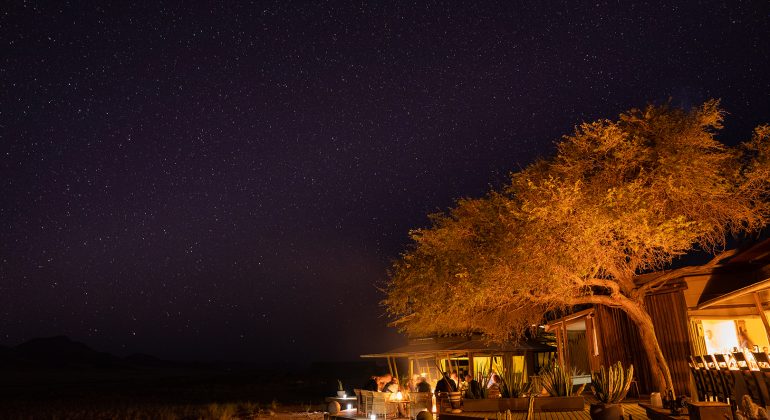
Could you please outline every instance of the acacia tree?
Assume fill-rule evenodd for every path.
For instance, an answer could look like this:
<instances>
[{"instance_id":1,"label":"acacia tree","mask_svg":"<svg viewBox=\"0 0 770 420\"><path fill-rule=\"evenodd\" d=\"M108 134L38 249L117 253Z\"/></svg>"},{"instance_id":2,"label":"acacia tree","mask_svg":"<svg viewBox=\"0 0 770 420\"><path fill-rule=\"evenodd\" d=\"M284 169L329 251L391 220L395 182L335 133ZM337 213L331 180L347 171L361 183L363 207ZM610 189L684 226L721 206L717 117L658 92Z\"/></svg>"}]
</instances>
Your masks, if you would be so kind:
<instances>
[{"instance_id":1,"label":"acacia tree","mask_svg":"<svg viewBox=\"0 0 770 420\"><path fill-rule=\"evenodd\" d=\"M432 227L410 231L413 245L393 264L383 302L395 325L405 332L418 335L483 331L492 340L518 339L530 325L541 321L546 313L583 304L605 305L623 310L637 327L659 389L673 389L670 371L657 340L652 320L644 305L644 297L670 278L664 274L642 285L633 281L638 274L666 269L674 259L696 248L713 252L723 249L726 235L755 231L767 224L770 171L770 126L758 127L750 141L732 149L716 140L715 133L722 128L723 113L714 99L691 111L656 105L622 114L617 121L602 120L583 124L558 143L555 157L538 161L513 175L506 187L492 191L484 198L459 200L455 207L444 213L431 215ZM723 251L708 264L716 264L731 253Z\"/></svg>"}]
</instances>

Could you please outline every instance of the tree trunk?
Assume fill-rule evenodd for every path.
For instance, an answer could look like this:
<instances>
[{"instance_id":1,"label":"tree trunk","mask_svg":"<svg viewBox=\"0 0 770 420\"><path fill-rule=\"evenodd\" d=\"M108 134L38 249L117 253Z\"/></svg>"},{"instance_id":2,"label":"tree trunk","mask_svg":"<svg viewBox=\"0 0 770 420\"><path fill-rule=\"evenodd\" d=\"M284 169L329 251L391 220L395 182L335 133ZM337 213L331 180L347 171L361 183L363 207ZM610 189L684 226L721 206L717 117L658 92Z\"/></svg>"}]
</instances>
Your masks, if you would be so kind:
<instances>
[{"instance_id":1,"label":"tree trunk","mask_svg":"<svg viewBox=\"0 0 770 420\"><path fill-rule=\"evenodd\" d=\"M625 297L618 299L622 309L636 325L638 327L641 343L644 348L652 373L655 383L652 385L656 387L663 393L670 388L673 392L673 383L670 370L658 342L653 323L651 317L640 303Z\"/></svg>"}]
</instances>

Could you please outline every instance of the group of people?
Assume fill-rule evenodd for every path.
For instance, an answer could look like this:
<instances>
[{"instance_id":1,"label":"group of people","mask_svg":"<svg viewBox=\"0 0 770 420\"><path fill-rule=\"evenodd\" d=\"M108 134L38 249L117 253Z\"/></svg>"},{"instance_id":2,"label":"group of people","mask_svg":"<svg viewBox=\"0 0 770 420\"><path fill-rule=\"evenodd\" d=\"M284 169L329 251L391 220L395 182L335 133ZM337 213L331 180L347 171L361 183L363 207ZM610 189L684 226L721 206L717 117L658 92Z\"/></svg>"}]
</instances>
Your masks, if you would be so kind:
<instances>
[{"instance_id":1,"label":"group of people","mask_svg":"<svg viewBox=\"0 0 770 420\"><path fill-rule=\"evenodd\" d=\"M457 372L446 373L437 383L434 390L425 378L419 375L415 375L402 387L399 383L398 378L388 373L377 376L372 376L367 382L363 389L371 391L396 393L401 391L418 392L434 392L436 393L462 391L465 399L477 399L482 398L482 385L468 373L464 374L462 383L459 381ZM486 386L486 394L487 398L499 398L501 395L501 379L499 375L493 374Z\"/></svg>"},{"instance_id":2,"label":"group of people","mask_svg":"<svg viewBox=\"0 0 770 420\"><path fill-rule=\"evenodd\" d=\"M368 391L383 392L396 393L402 391L398 378L394 376L387 372L386 374L378 376L372 376L367 382L363 389Z\"/></svg>"},{"instance_id":3,"label":"group of people","mask_svg":"<svg viewBox=\"0 0 770 420\"><path fill-rule=\"evenodd\" d=\"M397 377L395 377L389 373L377 376L372 376L367 382L363 389L371 391L396 393L401 391L418 392L431 392L431 386L424 377L417 375L412 379L402 388Z\"/></svg>"},{"instance_id":4,"label":"group of people","mask_svg":"<svg viewBox=\"0 0 770 420\"><path fill-rule=\"evenodd\" d=\"M436 393L443 392L462 391L464 399L478 399L483 397L482 386L470 373L465 373L462 382L458 382L458 374L454 371L450 373L445 373L443 378L438 381L435 390ZM501 398L501 379L499 375L493 374L486 385L486 398Z\"/></svg>"}]
</instances>

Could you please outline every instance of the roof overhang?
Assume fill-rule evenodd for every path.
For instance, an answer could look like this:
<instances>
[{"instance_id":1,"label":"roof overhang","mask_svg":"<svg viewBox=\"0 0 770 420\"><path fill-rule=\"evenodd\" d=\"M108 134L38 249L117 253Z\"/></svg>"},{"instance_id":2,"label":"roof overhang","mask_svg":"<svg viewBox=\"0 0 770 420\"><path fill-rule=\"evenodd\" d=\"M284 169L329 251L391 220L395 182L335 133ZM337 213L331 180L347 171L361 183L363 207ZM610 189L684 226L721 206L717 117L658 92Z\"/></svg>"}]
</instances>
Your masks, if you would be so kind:
<instances>
[{"instance_id":1,"label":"roof overhang","mask_svg":"<svg viewBox=\"0 0 770 420\"><path fill-rule=\"evenodd\" d=\"M723 294L722 295L703 302L697 305L695 309L698 310L706 309L713 306L728 302L729 301L749 294L765 290L770 289L770 278L767 278L758 282L742 288Z\"/></svg>"},{"instance_id":2,"label":"roof overhang","mask_svg":"<svg viewBox=\"0 0 770 420\"><path fill-rule=\"evenodd\" d=\"M594 308L588 308L557 319L545 324L545 331L549 333L552 329L557 328L563 323L566 324L579 319L593 316Z\"/></svg>"},{"instance_id":3,"label":"roof overhang","mask_svg":"<svg viewBox=\"0 0 770 420\"><path fill-rule=\"evenodd\" d=\"M518 343L507 343L499 344L489 343L480 339L463 340L442 342L425 342L398 347L381 353L377 353L361 355L362 358L416 357L416 358L436 356L452 356L465 355L471 353L493 354L508 353L539 352L551 352L556 351L555 347L531 341L525 341Z\"/></svg>"}]
</instances>

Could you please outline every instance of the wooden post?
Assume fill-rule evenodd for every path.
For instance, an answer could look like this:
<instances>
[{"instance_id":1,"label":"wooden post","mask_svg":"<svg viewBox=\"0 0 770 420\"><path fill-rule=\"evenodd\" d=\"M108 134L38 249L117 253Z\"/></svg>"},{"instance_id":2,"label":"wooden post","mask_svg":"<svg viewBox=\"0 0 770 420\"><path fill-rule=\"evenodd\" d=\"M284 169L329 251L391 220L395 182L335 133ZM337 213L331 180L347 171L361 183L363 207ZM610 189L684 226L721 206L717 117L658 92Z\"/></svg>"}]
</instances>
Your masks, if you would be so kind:
<instances>
[{"instance_id":1,"label":"wooden post","mask_svg":"<svg viewBox=\"0 0 770 420\"><path fill-rule=\"evenodd\" d=\"M562 320L561 325L562 332L563 352L563 362L560 364L564 372L570 372L571 368L569 364L569 349L568 347L569 343L568 334L566 328L566 322Z\"/></svg>"},{"instance_id":2,"label":"wooden post","mask_svg":"<svg viewBox=\"0 0 770 420\"><path fill-rule=\"evenodd\" d=\"M759 314L763 323L768 341L770 344L770 323L768 320L757 292L752 292L753 296L756 307Z\"/></svg>"},{"instance_id":3,"label":"wooden post","mask_svg":"<svg viewBox=\"0 0 770 420\"><path fill-rule=\"evenodd\" d=\"M474 358L474 353L470 352L468 354L468 361L469 365L468 367L468 371L474 379L476 376Z\"/></svg>"},{"instance_id":4,"label":"wooden post","mask_svg":"<svg viewBox=\"0 0 770 420\"><path fill-rule=\"evenodd\" d=\"M557 354L559 365L564 368L564 359L563 354L564 348L564 343L562 338L563 336L563 332L560 324L556 331L557 332L556 336L557 340Z\"/></svg>"}]
</instances>

